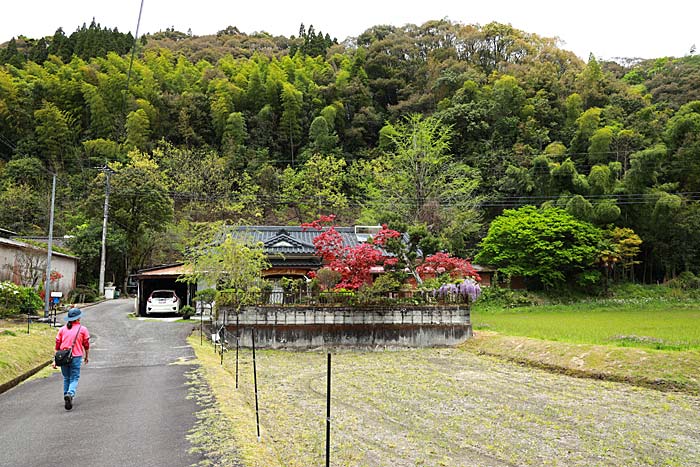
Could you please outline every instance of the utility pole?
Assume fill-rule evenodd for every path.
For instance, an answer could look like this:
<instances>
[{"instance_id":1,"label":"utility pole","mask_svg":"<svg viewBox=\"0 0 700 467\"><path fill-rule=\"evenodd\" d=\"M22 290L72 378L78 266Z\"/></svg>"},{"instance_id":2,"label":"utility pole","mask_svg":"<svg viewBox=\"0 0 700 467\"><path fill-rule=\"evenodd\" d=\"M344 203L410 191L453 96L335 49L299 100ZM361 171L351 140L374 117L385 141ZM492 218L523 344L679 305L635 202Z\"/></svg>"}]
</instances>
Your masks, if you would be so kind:
<instances>
[{"instance_id":1,"label":"utility pole","mask_svg":"<svg viewBox=\"0 0 700 467\"><path fill-rule=\"evenodd\" d=\"M44 318L48 320L49 312L49 304L51 299L50 294L51 296L51 264L52 256L53 236L54 214L56 183L56 174L52 173L52 190L50 212L50 218L47 261L45 286L44 291L45 291Z\"/></svg>"},{"instance_id":2,"label":"utility pole","mask_svg":"<svg viewBox=\"0 0 700 467\"><path fill-rule=\"evenodd\" d=\"M105 197L103 217L103 223L101 247L101 256L99 280L99 295L104 296L105 273L106 259L106 238L109 207L110 183L110 178L112 171L106 166L100 169L105 173L106 178L105 193Z\"/></svg>"}]
</instances>

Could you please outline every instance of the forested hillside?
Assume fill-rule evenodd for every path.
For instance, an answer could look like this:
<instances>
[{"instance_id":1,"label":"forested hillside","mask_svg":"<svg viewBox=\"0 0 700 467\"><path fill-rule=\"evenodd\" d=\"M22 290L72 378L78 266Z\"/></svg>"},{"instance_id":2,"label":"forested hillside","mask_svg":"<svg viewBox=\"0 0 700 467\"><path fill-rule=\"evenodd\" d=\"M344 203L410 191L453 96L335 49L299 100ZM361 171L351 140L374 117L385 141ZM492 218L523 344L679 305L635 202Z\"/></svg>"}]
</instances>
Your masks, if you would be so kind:
<instances>
[{"instance_id":1,"label":"forested hillside","mask_svg":"<svg viewBox=\"0 0 700 467\"><path fill-rule=\"evenodd\" d=\"M688 270L700 273L700 133L700 56L665 58L624 67L590 58L586 64L554 41L501 24L464 25L443 20L416 26L376 26L343 43L310 26L289 38L260 33L245 35L232 26L203 38L171 30L139 38L131 65L132 36L93 23L67 36L60 29L52 38L11 40L0 55L0 227L26 234L47 234L51 173L58 174L55 235L73 235L69 245L81 258L82 282L94 282L98 270L106 169L110 167L109 271L118 282L134 268L176 260L197 224L217 220L255 224L297 224L334 212L344 224L388 223L395 228L424 224L432 236L434 249L446 249L460 255L474 255L491 221L505 209L529 205L558 207L606 232L623 227L642 237L641 252L633 269L637 280L658 281Z\"/></svg>"}]
</instances>

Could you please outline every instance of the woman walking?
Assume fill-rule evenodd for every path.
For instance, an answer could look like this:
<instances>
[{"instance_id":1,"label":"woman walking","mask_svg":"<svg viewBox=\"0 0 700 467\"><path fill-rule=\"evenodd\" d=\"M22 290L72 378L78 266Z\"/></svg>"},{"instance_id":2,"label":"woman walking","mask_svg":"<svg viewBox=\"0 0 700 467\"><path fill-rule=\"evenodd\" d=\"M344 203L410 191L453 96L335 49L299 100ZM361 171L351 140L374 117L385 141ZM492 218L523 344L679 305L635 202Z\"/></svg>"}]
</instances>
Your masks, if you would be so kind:
<instances>
[{"instance_id":1,"label":"woman walking","mask_svg":"<svg viewBox=\"0 0 700 467\"><path fill-rule=\"evenodd\" d=\"M56 337L55 351L72 348L72 359L70 363L61 367L61 371L63 376L63 388L65 407L66 410L71 410L73 405L73 399L76 393L82 363L88 364L89 344L89 340L90 336L87 328L81 325L80 320L82 313L80 309L73 307L68 311L67 315L64 319L68 323L60 329ZM55 360L52 368L56 368Z\"/></svg>"}]
</instances>

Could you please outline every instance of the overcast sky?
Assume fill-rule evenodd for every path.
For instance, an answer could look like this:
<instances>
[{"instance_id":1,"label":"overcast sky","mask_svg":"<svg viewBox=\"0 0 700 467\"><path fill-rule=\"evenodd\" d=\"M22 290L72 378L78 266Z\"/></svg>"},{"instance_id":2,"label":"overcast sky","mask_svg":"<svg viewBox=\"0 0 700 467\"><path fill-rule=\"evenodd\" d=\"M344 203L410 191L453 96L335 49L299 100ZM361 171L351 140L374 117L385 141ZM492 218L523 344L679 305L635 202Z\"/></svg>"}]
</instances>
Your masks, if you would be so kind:
<instances>
[{"instance_id":1,"label":"overcast sky","mask_svg":"<svg viewBox=\"0 0 700 467\"><path fill-rule=\"evenodd\" d=\"M700 3L695 0L667 0L659 2L607 0L570 1L530 0L453 0L351 0L347 1L319 0L259 0L255 1L215 0L145 0L139 34L159 31L172 26L185 33L190 28L195 35L213 34L229 25L236 26L243 32L266 31L275 35L297 35L300 23L328 33L340 41L349 36L357 36L369 27L380 24L400 26L408 23L421 24L427 20L445 18L465 24L486 24L492 21L510 24L516 28L545 37L558 37L563 42L559 45L586 60L591 52L598 58L629 57L652 58L687 55L694 44L700 47L700 28L697 24L700 13ZM141 0L46 0L20 1L4 1L0 21L0 44L19 34L35 38L51 35L61 26L68 36L83 23L89 24L93 17L103 26L116 27L123 32L135 32Z\"/></svg>"}]
</instances>

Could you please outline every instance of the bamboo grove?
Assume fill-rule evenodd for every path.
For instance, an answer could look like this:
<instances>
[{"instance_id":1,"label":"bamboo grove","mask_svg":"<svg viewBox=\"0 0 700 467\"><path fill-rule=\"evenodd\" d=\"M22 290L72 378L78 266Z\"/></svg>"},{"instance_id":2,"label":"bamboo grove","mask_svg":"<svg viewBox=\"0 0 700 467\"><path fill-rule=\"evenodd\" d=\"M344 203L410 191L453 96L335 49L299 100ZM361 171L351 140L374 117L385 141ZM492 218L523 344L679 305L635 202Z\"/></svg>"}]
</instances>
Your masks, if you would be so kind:
<instances>
[{"instance_id":1,"label":"bamboo grove","mask_svg":"<svg viewBox=\"0 0 700 467\"><path fill-rule=\"evenodd\" d=\"M557 208L606 232L625 231L642 239L641 250L626 275L648 282L672 278L683 271L700 272L700 79L700 56L602 63L591 55L586 63L558 46L557 41L500 24L468 25L443 20L401 27L377 26L341 42L302 24L298 36L282 37L262 32L248 35L231 26L210 37L168 30L137 39L93 23L66 37L62 30L42 39L15 38L0 49L0 226L28 236L47 233L51 172L58 175L55 233L70 236L69 246L81 259L81 282L93 282L98 268L105 167L112 169L107 266L117 282L136 268L176 260L201 225L218 221L252 224L299 224L333 212L343 224L388 224L399 229L422 225L431 236L431 248L473 257L492 222L506 210L530 205ZM134 63L130 63L132 43L136 47Z\"/></svg>"}]
</instances>

